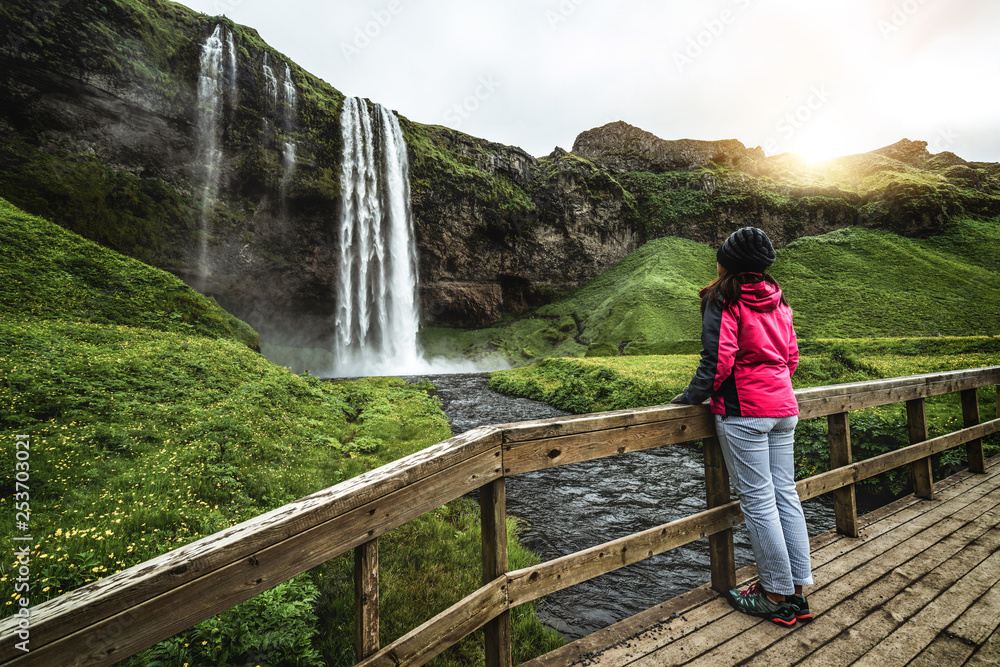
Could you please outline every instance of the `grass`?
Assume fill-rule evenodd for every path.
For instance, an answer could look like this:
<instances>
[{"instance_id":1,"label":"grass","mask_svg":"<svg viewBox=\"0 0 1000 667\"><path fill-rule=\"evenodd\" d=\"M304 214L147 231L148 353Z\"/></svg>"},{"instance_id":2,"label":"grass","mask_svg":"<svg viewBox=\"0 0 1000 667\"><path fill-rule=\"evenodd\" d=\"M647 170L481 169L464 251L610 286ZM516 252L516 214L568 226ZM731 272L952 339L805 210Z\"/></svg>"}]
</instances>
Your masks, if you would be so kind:
<instances>
[{"instance_id":1,"label":"grass","mask_svg":"<svg viewBox=\"0 0 1000 667\"><path fill-rule=\"evenodd\" d=\"M983 336L1000 334L1000 221L961 219L946 233L926 239L905 238L886 231L852 227L816 237L804 237L779 250L773 270L792 306L800 339ZM437 350L470 357L499 352L512 364L530 363L549 356L583 356L591 345L612 344L627 354L698 352L701 326L698 291L714 278L715 250L697 242L666 236L644 244L607 272L546 306L480 331L434 330L429 336Z\"/></svg>"},{"instance_id":2,"label":"grass","mask_svg":"<svg viewBox=\"0 0 1000 667\"><path fill-rule=\"evenodd\" d=\"M408 384L394 377L327 382L274 365L255 351L257 334L170 275L90 242L0 201L0 231L4 252L0 293L0 424L3 452L13 462L15 433L30 436L30 493L32 544L32 606L448 438L451 430L428 383ZM126 665L353 664L353 561L349 553L185 631L122 663ZM381 537L383 642L387 644L479 587L478 506L460 499ZM529 604L515 615L515 639L522 661L562 643L558 636L543 629ZM13 465L0 478L0 529L15 535ZM475 665L481 652L482 634L471 636L434 663L440 665ZM516 541L518 526L511 523L509 551L515 568L534 562ZM0 559L0 584L9 586L18 565L13 558ZM8 597L0 616L15 612L15 599Z\"/></svg>"},{"instance_id":3,"label":"grass","mask_svg":"<svg viewBox=\"0 0 1000 667\"><path fill-rule=\"evenodd\" d=\"M259 349L259 337L250 327L219 307L214 300L197 293L177 278L165 272L154 270L138 261L111 251L41 218L27 214L0 198L0 236L3 261L0 271L0 315L14 321L58 320L97 324L126 324L162 331L236 340L253 349Z\"/></svg>"}]
</instances>

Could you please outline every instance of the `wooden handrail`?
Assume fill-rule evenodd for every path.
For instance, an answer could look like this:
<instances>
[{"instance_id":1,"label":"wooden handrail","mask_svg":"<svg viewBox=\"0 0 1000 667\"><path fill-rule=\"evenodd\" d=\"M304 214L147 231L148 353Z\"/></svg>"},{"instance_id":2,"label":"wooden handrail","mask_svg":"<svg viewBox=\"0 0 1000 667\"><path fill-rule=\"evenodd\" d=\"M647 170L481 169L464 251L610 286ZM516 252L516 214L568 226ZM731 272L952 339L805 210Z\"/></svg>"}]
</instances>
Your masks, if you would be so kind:
<instances>
[{"instance_id":1,"label":"wooden handrail","mask_svg":"<svg viewBox=\"0 0 1000 667\"><path fill-rule=\"evenodd\" d=\"M382 657L420 665L471 631L492 623L493 665L509 664L509 629L495 623L513 607L556 590L697 539L724 531L743 520L736 502L730 502L652 529L516 572L506 572L505 554L500 552L503 478L509 475L713 436L715 431L707 406L659 406L478 428L56 598L32 609L30 653L20 653L9 640L18 626L15 617L0 620L0 662L5 665L110 665L336 556L374 542L380 535L472 490L489 487L487 504L493 517L490 531L484 531L484 549L492 552L489 568L484 558L484 587L391 645L371 654L362 664L381 664ZM796 390L802 418L845 414L854 410L963 391L964 429L870 459L848 464L797 483L801 498L814 497L967 442L974 463L976 441L989 434L1000 431L1000 418L976 425L971 405L978 387L1000 384L1000 366ZM713 581L726 581L726 574L713 556ZM360 640L367 654L375 649L370 640Z\"/></svg>"}]
</instances>

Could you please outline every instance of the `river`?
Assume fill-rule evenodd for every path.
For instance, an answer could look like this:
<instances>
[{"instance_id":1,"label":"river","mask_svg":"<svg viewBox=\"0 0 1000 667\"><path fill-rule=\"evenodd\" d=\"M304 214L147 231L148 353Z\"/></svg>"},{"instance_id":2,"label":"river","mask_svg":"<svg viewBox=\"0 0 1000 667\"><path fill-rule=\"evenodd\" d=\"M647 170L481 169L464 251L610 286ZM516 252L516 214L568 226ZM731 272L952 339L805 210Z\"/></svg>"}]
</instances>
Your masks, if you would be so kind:
<instances>
[{"instance_id":1,"label":"river","mask_svg":"<svg viewBox=\"0 0 1000 667\"><path fill-rule=\"evenodd\" d=\"M675 445L513 476L507 480L507 512L524 522L520 541L545 561L674 520L705 509L703 456L697 446ZM577 639L705 583L710 579L707 538L547 596L537 608L541 619L569 640ZM483 425L553 417L568 414L544 403L502 395L487 388L487 374L430 375L455 434ZM834 524L832 501L820 497L804 504L810 536L829 530ZM754 562L744 525L734 529L737 568Z\"/></svg>"}]
</instances>

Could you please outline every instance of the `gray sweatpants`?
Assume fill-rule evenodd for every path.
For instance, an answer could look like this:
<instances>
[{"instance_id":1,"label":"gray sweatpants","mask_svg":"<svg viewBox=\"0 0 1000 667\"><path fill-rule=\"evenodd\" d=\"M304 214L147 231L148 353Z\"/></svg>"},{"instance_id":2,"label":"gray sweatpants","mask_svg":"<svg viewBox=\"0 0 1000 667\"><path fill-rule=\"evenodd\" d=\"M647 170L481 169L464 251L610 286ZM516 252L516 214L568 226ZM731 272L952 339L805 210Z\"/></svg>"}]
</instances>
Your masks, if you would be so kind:
<instances>
[{"instance_id":1,"label":"gray sweatpants","mask_svg":"<svg viewBox=\"0 0 1000 667\"><path fill-rule=\"evenodd\" d=\"M761 584L766 591L786 595L794 594L794 585L809 585L813 583L811 571L809 541L802 507L795 488L793 443L795 427L799 418L795 416L779 418L716 416L715 421L723 455L742 508L756 560Z\"/></svg>"}]
</instances>

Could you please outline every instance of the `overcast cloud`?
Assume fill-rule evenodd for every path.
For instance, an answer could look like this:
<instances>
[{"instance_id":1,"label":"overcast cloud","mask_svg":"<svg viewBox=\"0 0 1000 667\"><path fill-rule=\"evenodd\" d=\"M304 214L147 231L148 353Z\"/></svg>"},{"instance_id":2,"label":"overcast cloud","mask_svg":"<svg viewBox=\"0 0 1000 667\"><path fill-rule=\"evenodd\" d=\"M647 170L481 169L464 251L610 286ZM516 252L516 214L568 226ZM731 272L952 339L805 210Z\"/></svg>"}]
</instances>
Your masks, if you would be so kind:
<instances>
[{"instance_id":1,"label":"overcast cloud","mask_svg":"<svg viewBox=\"0 0 1000 667\"><path fill-rule=\"evenodd\" d=\"M547 155L556 145L570 150L577 133L620 119L667 139L737 139L751 147L761 145L769 155L791 150L813 160L871 150L905 138L928 141L932 152L950 150L969 160L1000 161L1000 47L1000 3L990 0L515 0L482 2L471 0L186 0L182 3L209 15L224 15L254 28L278 51L348 95L371 98L418 122L444 125L494 141L519 146L535 156Z\"/></svg>"}]
</instances>

